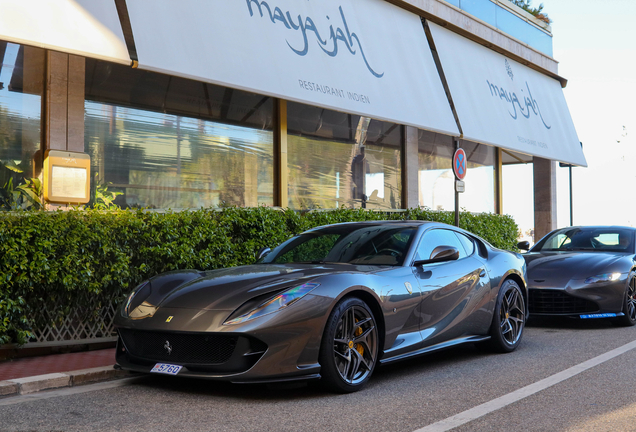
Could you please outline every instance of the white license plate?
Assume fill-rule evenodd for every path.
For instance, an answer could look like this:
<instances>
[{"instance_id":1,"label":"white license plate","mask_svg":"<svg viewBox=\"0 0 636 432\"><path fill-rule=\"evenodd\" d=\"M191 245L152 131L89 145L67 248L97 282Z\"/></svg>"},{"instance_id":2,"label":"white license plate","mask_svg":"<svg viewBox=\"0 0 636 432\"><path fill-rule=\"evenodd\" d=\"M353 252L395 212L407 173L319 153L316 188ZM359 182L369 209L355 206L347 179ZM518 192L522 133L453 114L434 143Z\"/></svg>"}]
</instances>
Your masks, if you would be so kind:
<instances>
[{"instance_id":1,"label":"white license plate","mask_svg":"<svg viewBox=\"0 0 636 432\"><path fill-rule=\"evenodd\" d=\"M151 369L150 373L160 373L172 375L177 375L182 368L182 366L176 365L158 363Z\"/></svg>"}]
</instances>

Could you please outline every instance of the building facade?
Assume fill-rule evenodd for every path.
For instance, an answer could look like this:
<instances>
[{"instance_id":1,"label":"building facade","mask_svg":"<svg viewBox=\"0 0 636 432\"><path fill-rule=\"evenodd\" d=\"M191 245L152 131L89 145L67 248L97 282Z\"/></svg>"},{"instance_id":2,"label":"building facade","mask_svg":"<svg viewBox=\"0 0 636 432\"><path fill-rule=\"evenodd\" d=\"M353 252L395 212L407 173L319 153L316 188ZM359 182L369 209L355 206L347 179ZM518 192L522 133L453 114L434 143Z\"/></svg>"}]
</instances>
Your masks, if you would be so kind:
<instances>
[{"instance_id":1,"label":"building facade","mask_svg":"<svg viewBox=\"0 0 636 432\"><path fill-rule=\"evenodd\" d=\"M1 0L4 12L0 26L0 188L41 178L47 200L52 207L87 202L106 190L120 193L115 202L121 206L175 209L223 206L276 206L300 209L340 207L390 209L425 206L438 210L454 210L456 181L451 164L457 147L465 150L467 175L459 206L473 212L501 212L501 169L505 163L535 163L535 230L538 236L556 227L555 162L586 166L562 91L565 81L558 73L549 27L505 0L312 0L300 2L292 0L59 0L55 2ZM72 164L82 158L90 160L90 170Z\"/></svg>"}]
</instances>

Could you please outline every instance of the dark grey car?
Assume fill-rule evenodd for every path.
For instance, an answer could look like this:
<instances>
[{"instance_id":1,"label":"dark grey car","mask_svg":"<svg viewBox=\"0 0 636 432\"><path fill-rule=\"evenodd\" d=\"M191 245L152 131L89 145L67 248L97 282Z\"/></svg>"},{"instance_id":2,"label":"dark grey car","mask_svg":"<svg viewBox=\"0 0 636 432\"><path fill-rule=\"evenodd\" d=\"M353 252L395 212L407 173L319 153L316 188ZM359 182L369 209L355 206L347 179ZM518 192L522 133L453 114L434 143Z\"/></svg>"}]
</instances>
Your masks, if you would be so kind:
<instances>
[{"instance_id":1,"label":"dark grey car","mask_svg":"<svg viewBox=\"0 0 636 432\"><path fill-rule=\"evenodd\" d=\"M376 366L464 343L483 343L500 352L510 352L518 346L524 329L527 300L525 264L521 255L496 249L483 240L463 230L443 224L417 221L384 221L336 224L313 229L292 238L265 255L254 265L208 271L177 271L156 276L138 286L131 294L116 318L119 337L116 360L118 365L128 370L252 383L320 378L330 389L341 392L356 391L366 384Z\"/></svg>"},{"instance_id":2,"label":"dark grey car","mask_svg":"<svg viewBox=\"0 0 636 432\"><path fill-rule=\"evenodd\" d=\"M627 227L607 226L591 226L587 227L572 227L556 230L548 234L523 256L527 262L528 286L530 296L529 307L531 315L546 315L569 316L583 319L610 318L620 324L631 326L636 324L636 258L635 253L636 229Z\"/></svg>"}]
</instances>

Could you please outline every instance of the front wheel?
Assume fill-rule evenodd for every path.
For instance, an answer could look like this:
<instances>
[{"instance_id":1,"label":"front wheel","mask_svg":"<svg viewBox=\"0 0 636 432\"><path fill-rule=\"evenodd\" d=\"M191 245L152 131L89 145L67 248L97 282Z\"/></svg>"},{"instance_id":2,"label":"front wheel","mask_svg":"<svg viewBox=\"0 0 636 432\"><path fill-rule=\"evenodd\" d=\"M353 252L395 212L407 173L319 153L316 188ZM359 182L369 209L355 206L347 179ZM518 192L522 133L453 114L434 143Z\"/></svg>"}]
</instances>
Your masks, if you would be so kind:
<instances>
[{"instance_id":1,"label":"front wheel","mask_svg":"<svg viewBox=\"0 0 636 432\"><path fill-rule=\"evenodd\" d=\"M634 326L636 323L636 275L632 275L629 282L625 292L625 296L623 304L623 309L622 311L624 315L617 319L617 323L623 326Z\"/></svg>"},{"instance_id":2,"label":"front wheel","mask_svg":"<svg viewBox=\"0 0 636 432\"><path fill-rule=\"evenodd\" d=\"M503 353L511 352L516 349L520 342L525 324L526 318L526 309L523 295L519 286L515 281L508 279L503 284L498 295L490 331L491 338L488 342L488 346L492 351Z\"/></svg>"},{"instance_id":3,"label":"front wheel","mask_svg":"<svg viewBox=\"0 0 636 432\"><path fill-rule=\"evenodd\" d=\"M329 317L322 339L319 357L323 384L330 390L340 393L348 393L360 390L368 381L376 365L378 352L378 329L372 311L365 302L357 298L345 298L334 308Z\"/></svg>"}]
</instances>

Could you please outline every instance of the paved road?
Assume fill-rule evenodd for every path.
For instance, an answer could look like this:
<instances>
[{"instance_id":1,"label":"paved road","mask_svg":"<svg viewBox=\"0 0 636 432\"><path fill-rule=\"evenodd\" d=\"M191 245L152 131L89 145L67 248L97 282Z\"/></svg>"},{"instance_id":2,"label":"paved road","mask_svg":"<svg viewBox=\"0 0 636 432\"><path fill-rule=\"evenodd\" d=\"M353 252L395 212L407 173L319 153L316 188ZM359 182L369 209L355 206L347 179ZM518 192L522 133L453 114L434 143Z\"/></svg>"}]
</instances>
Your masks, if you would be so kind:
<instances>
[{"instance_id":1,"label":"paved road","mask_svg":"<svg viewBox=\"0 0 636 432\"><path fill-rule=\"evenodd\" d=\"M328 394L313 386L291 389L233 385L206 381L180 380L157 376L42 393L27 397L0 399L0 431L72 430L243 431L443 431L448 430L449 419L463 418L452 431L636 431L636 376L633 372L636 359L636 328L617 328L603 321L551 321L531 322L518 350L511 354L499 355L482 353L470 345L378 369L369 386L361 392L347 395ZM521 392L525 397L516 399Z\"/></svg>"}]
</instances>

